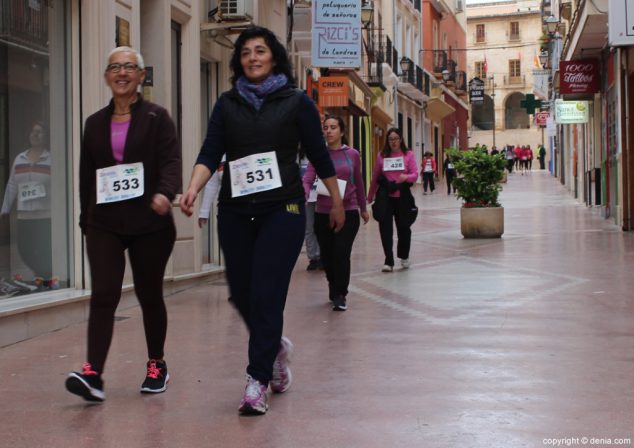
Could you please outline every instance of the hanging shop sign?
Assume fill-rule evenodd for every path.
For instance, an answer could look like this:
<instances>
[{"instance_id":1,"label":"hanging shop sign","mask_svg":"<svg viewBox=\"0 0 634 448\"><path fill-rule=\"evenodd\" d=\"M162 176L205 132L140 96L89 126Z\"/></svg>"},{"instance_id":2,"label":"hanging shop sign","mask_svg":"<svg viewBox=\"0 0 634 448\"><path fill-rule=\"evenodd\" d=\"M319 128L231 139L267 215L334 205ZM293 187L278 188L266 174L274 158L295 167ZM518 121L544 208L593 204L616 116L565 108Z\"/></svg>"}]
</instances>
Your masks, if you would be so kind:
<instances>
[{"instance_id":1,"label":"hanging shop sign","mask_svg":"<svg viewBox=\"0 0 634 448\"><path fill-rule=\"evenodd\" d=\"M323 76L319 79L318 86L318 103L320 107L344 107L348 105L349 101L349 94L350 90L349 85L349 78L345 76Z\"/></svg>"},{"instance_id":2,"label":"hanging shop sign","mask_svg":"<svg viewBox=\"0 0 634 448\"><path fill-rule=\"evenodd\" d=\"M311 52L312 66L317 67L348 68L359 68L361 64L361 2L348 0L312 0L312 43Z\"/></svg>"},{"instance_id":3,"label":"hanging shop sign","mask_svg":"<svg viewBox=\"0 0 634 448\"><path fill-rule=\"evenodd\" d=\"M549 98L549 84L550 79L551 71L550 69L533 69L533 93L537 96L541 98Z\"/></svg>"},{"instance_id":4,"label":"hanging shop sign","mask_svg":"<svg viewBox=\"0 0 634 448\"><path fill-rule=\"evenodd\" d=\"M555 122L558 124L572 124L587 123L589 120L589 101L569 101L557 100L555 103Z\"/></svg>"},{"instance_id":5,"label":"hanging shop sign","mask_svg":"<svg viewBox=\"0 0 634 448\"><path fill-rule=\"evenodd\" d=\"M469 98L471 104L483 104L485 86L484 81L479 78L480 77L475 77L469 81Z\"/></svg>"},{"instance_id":6,"label":"hanging shop sign","mask_svg":"<svg viewBox=\"0 0 634 448\"><path fill-rule=\"evenodd\" d=\"M550 115L550 113L546 111L542 111L540 112L536 112L534 116L535 118L535 124L538 126L545 126L547 125L547 121Z\"/></svg>"},{"instance_id":7,"label":"hanging shop sign","mask_svg":"<svg viewBox=\"0 0 634 448\"><path fill-rule=\"evenodd\" d=\"M589 59L582 60L560 61L560 94L592 94L597 93L600 89L599 64L597 60Z\"/></svg>"},{"instance_id":8,"label":"hanging shop sign","mask_svg":"<svg viewBox=\"0 0 634 448\"><path fill-rule=\"evenodd\" d=\"M610 46L634 45L634 3L630 0L609 0L608 11L608 38Z\"/></svg>"}]
</instances>

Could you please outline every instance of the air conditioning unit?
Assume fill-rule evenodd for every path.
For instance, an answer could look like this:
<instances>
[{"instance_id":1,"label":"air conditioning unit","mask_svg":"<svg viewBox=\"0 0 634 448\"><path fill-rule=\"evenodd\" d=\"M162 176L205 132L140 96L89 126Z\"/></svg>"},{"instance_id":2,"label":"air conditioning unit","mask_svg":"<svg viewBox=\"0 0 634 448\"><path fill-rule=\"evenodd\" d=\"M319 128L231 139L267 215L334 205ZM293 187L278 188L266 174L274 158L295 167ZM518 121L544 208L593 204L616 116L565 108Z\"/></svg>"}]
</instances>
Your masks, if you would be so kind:
<instances>
[{"instance_id":1,"label":"air conditioning unit","mask_svg":"<svg viewBox=\"0 0 634 448\"><path fill-rule=\"evenodd\" d=\"M464 0L456 0L456 12L462 12L463 10L463 4Z\"/></svg>"},{"instance_id":2,"label":"air conditioning unit","mask_svg":"<svg viewBox=\"0 0 634 448\"><path fill-rule=\"evenodd\" d=\"M223 20L248 20L253 19L253 12L254 8L253 3L254 0L219 0L219 13Z\"/></svg>"}]
</instances>

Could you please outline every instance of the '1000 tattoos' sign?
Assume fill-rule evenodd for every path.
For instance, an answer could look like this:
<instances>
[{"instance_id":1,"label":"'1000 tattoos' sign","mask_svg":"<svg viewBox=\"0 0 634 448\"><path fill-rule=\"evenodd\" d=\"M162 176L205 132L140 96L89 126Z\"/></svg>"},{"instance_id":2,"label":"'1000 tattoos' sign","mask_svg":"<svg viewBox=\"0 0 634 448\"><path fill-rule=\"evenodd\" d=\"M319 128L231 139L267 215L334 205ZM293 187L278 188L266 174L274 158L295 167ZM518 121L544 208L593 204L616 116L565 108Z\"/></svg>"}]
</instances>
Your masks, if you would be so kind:
<instances>
[{"instance_id":1,"label":"'1000 tattoos' sign","mask_svg":"<svg viewBox=\"0 0 634 448\"><path fill-rule=\"evenodd\" d=\"M312 65L316 67L358 68L361 64L361 13L360 0L314 0L312 14L313 19L312 28Z\"/></svg>"},{"instance_id":2,"label":"'1000 tattoos' sign","mask_svg":"<svg viewBox=\"0 0 634 448\"><path fill-rule=\"evenodd\" d=\"M560 61L560 94L592 94L598 92L600 88L599 68L598 61L589 59L585 60Z\"/></svg>"}]
</instances>

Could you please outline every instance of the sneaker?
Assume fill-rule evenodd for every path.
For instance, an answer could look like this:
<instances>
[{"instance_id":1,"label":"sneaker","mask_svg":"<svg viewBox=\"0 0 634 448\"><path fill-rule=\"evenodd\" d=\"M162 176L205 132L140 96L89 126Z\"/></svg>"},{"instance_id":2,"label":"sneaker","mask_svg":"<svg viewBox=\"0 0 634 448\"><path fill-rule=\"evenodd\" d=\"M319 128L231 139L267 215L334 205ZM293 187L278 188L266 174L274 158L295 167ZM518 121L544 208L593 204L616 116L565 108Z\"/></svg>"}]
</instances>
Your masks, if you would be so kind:
<instances>
[{"instance_id":1,"label":"sneaker","mask_svg":"<svg viewBox=\"0 0 634 448\"><path fill-rule=\"evenodd\" d=\"M306 269L308 271L313 271L318 270L322 268L321 261L318 259L311 259Z\"/></svg>"},{"instance_id":2,"label":"sneaker","mask_svg":"<svg viewBox=\"0 0 634 448\"><path fill-rule=\"evenodd\" d=\"M333 304L333 310L336 311L343 311L347 310L347 306L346 299L344 296L341 295L334 299Z\"/></svg>"},{"instance_id":3,"label":"sneaker","mask_svg":"<svg viewBox=\"0 0 634 448\"><path fill-rule=\"evenodd\" d=\"M410 263L408 259L401 259L401 267L404 269L408 269L410 267Z\"/></svg>"},{"instance_id":4,"label":"sneaker","mask_svg":"<svg viewBox=\"0 0 634 448\"><path fill-rule=\"evenodd\" d=\"M267 399L267 386L261 383L247 374L247 384L238 410L241 414L252 415L260 415L265 414L268 408Z\"/></svg>"},{"instance_id":5,"label":"sneaker","mask_svg":"<svg viewBox=\"0 0 634 448\"><path fill-rule=\"evenodd\" d=\"M92 369L91 363L85 362L82 367L83 368L82 373L76 372L71 372L66 380L65 385L67 390L72 393L81 396L87 401L101 402L105 400L105 395L103 389L103 381L100 374Z\"/></svg>"},{"instance_id":6,"label":"sneaker","mask_svg":"<svg viewBox=\"0 0 634 448\"><path fill-rule=\"evenodd\" d=\"M150 359L147 363L147 375L141 387L141 393L160 393L166 390L170 379L165 361Z\"/></svg>"},{"instance_id":7,"label":"sneaker","mask_svg":"<svg viewBox=\"0 0 634 448\"><path fill-rule=\"evenodd\" d=\"M292 381L292 374L289 367L290 359L293 349L293 344L287 337L281 337L280 347L273 366L273 376L270 385L272 392L277 393L281 393L285 392L290 388Z\"/></svg>"},{"instance_id":8,"label":"sneaker","mask_svg":"<svg viewBox=\"0 0 634 448\"><path fill-rule=\"evenodd\" d=\"M382 269L380 270L383 272L393 272L393 266L387 265L388 264L384 265Z\"/></svg>"}]
</instances>

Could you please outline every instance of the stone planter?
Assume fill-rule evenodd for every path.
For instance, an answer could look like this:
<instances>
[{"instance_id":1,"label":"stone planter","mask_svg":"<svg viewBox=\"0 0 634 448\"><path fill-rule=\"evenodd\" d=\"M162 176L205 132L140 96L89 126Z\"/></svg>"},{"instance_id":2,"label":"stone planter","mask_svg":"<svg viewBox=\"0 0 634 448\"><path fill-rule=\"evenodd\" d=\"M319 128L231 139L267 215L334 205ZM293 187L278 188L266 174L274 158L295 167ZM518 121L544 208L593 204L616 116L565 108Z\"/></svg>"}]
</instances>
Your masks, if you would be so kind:
<instances>
[{"instance_id":1,"label":"stone planter","mask_svg":"<svg viewBox=\"0 0 634 448\"><path fill-rule=\"evenodd\" d=\"M504 232L504 211L503 207L466 208L461 207L461 232L464 238L499 238Z\"/></svg>"}]
</instances>

